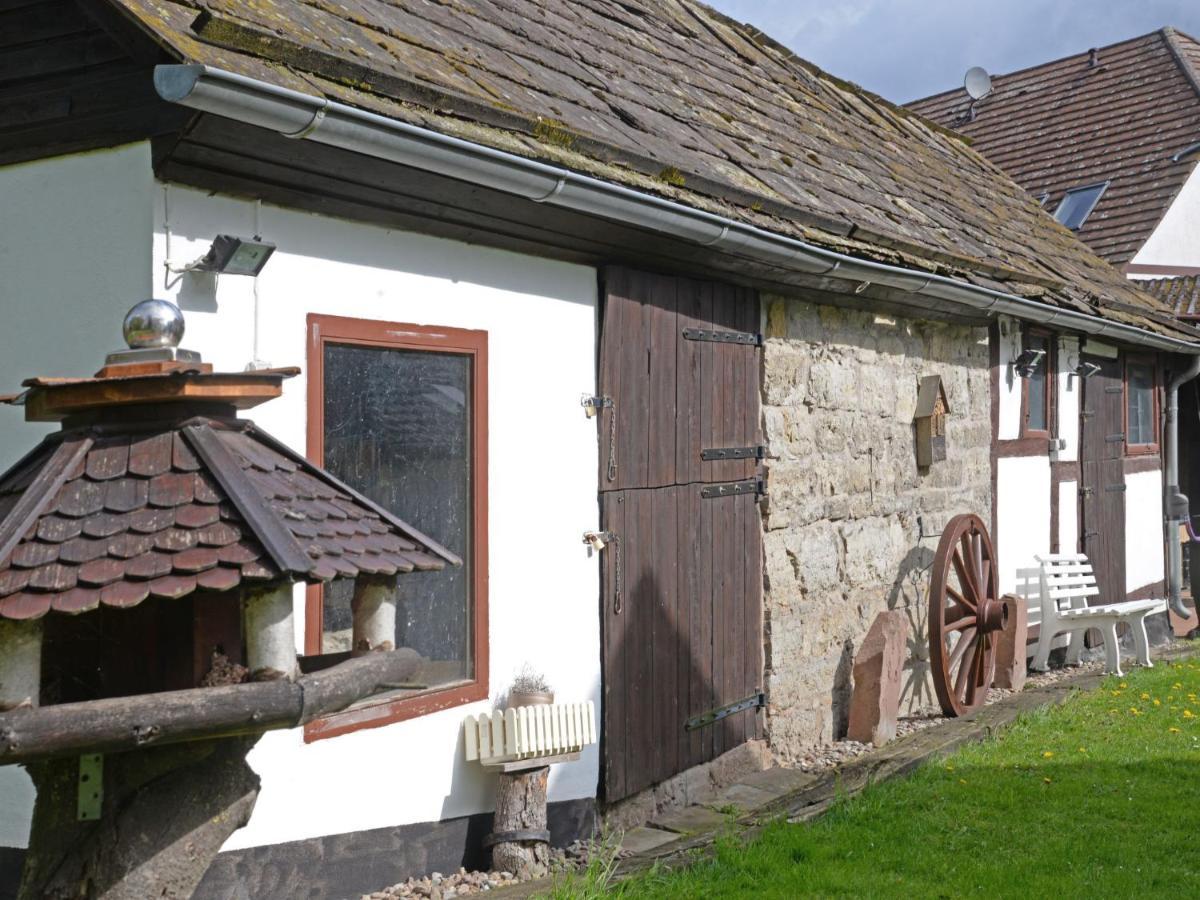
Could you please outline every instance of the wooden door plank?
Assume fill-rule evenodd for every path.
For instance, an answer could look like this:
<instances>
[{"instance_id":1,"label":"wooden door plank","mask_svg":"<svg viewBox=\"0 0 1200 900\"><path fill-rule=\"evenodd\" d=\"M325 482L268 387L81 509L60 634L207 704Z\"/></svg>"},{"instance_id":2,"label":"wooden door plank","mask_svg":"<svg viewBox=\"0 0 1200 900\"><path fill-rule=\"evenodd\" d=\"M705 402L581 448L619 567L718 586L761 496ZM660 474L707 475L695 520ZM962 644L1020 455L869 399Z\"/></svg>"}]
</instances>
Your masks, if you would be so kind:
<instances>
[{"instance_id":1,"label":"wooden door plank","mask_svg":"<svg viewBox=\"0 0 1200 900\"><path fill-rule=\"evenodd\" d=\"M728 559L728 546L730 542L729 523L726 513L726 508L733 497L721 497L701 500L711 508L712 524L712 619L713 653L712 698L709 707L716 707L728 702L729 676L728 656L731 623L728 618L730 585ZM726 740L726 730L722 722L708 727L713 731L713 759L730 748Z\"/></svg>"},{"instance_id":2,"label":"wooden door plank","mask_svg":"<svg viewBox=\"0 0 1200 900\"><path fill-rule=\"evenodd\" d=\"M656 614L653 637L654 745L656 782L678 773L677 733L681 726L676 675L681 651L686 652L686 644L680 640L678 606L678 559L679 555L677 511L678 496L683 489L671 487L653 491L653 529Z\"/></svg>"},{"instance_id":3,"label":"wooden door plank","mask_svg":"<svg viewBox=\"0 0 1200 900\"><path fill-rule=\"evenodd\" d=\"M680 341L677 310L677 279L665 276L650 276L645 307L649 326L647 330L648 346L647 485L657 487L676 484L676 453L677 345Z\"/></svg>"},{"instance_id":4,"label":"wooden door plank","mask_svg":"<svg viewBox=\"0 0 1200 900\"><path fill-rule=\"evenodd\" d=\"M621 492L609 492L601 495L602 526L618 535L620 542L610 545L601 555L602 570L601 611L603 646L602 660L603 728L601 736L603 753L605 797L611 802L625 796L625 767L627 737L625 691L625 638L624 627L628 619L623 608L627 600L622 596L618 602L618 592L625 593L616 578L618 556L624 557L624 545L630 536L626 530L625 495Z\"/></svg>"},{"instance_id":5,"label":"wooden door plank","mask_svg":"<svg viewBox=\"0 0 1200 900\"><path fill-rule=\"evenodd\" d=\"M701 369L701 342L682 339L682 329L708 327L701 318L701 283L690 279L679 279L677 286L676 438L676 484L687 484L700 481L702 462L699 455L702 448L701 419L701 399L703 388Z\"/></svg>"},{"instance_id":6,"label":"wooden door plank","mask_svg":"<svg viewBox=\"0 0 1200 900\"><path fill-rule=\"evenodd\" d=\"M716 638L714 631L714 566L713 501L700 498L700 488L693 487L692 492L699 510L699 532L696 537L696 565L698 576L698 587L693 614L697 620L698 632L694 649L700 660L699 677L693 684L695 714L700 714L715 706ZM699 737L696 764L714 758L713 728L699 728L693 733Z\"/></svg>"},{"instance_id":7,"label":"wooden door plank","mask_svg":"<svg viewBox=\"0 0 1200 900\"><path fill-rule=\"evenodd\" d=\"M714 381L716 374L715 343L700 341L698 351L700 362L700 419L699 444L694 452L717 446L713 441L717 415ZM699 318L703 327L711 328L716 289L714 283L705 281L699 284ZM716 480L714 467L717 463L701 462L698 481L709 482Z\"/></svg>"},{"instance_id":8,"label":"wooden door plank","mask_svg":"<svg viewBox=\"0 0 1200 900\"><path fill-rule=\"evenodd\" d=\"M654 491L635 490L628 493L627 528L633 536L628 545L626 576L629 596L626 649L628 750L627 755L626 790L630 795L652 784L655 772L655 756L653 722L654 673L653 660L653 640L655 611L657 605L652 536L654 532L653 503Z\"/></svg>"},{"instance_id":9,"label":"wooden door plank","mask_svg":"<svg viewBox=\"0 0 1200 900\"><path fill-rule=\"evenodd\" d=\"M762 523L760 509L756 498L752 495L742 495L741 499L747 509L744 519L744 599L745 645L743 682L747 693L764 688L763 669L763 628ZM746 739L762 739L764 735L765 710L754 711L747 720Z\"/></svg>"},{"instance_id":10,"label":"wooden door plank","mask_svg":"<svg viewBox=\"0 0 1200 900\"><path fill-rule=\"evenodd\" d=\"M727 533L725 561L728 591L722 598L727 626L725 695L720 704L726 704L743 698L750 693L744 683L746 628L745 605L745 538L746 498L754 495L736 495L729 498L723 528ZM725 745L728 750L744 742L747 714L739 713L725 718Z\"/></svg>"},{"instance_id":11,"label":"wooden door plank","mask_svg":"<svg viewBox=\"0 0 1200 900\"><path fill-rule=\"evenodd\" d=\"M619 401L622 393L620 344L624 303L617 292L623 282L621 272L611 267L605 271L604 286L605 299L600 340L600 357L598 395ZM601 492L617 489L616 475L620 472L610 472L609 468L615 424L618 428L622 424L616 406L602 409L598 417L598 430L599 464L598 481Z\"/></svg>"},{"instance_id":12,"label":"wooden door plank","mask_svg":"<svg viewBox=\"0 0 1200 900\"><path fill-rule=\"evenodd\" d=\"M676 741L678 745L677 759L680 770L696 765L699 758L700 739L698 733L684 729L685 720L704 711L697 708L699 704L701 670L697 650L700 646L698 609L700 577L699 572L700 498L697 488L682 486L677 491L677 536L678 546L677 609L680 643L677 661L676 689L679 700Z\"/></svg>"}]
</instances>

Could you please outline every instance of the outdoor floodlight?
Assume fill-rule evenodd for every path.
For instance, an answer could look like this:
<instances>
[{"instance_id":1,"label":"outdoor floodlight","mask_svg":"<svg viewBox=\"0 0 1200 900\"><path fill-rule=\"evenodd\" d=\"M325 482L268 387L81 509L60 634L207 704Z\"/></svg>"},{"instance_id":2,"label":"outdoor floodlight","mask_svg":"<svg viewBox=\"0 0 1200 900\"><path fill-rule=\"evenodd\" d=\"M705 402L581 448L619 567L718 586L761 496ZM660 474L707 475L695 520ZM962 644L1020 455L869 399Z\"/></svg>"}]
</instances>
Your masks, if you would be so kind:
<instances>
[{"instance_id":1,"label":"outdoor floodlight","mask_svg":"<svg viewBox=\"0 0 1200 900\"><path fill-rule=\"evenodd\" d=\"M194 271L205 271L225 274L257 276L275 250L276 245L257 239L245 239L230 235L217 235L206 255L188 268Z\"/></svg>"},{"instance_id":2,"label":"outdoor floodlight","mask_svg":"<svg viewBox=\"0 0 1200 900\"><path fill-rule=\"evenodd\" d=\"M1073 370L1078 377L1085 379L1090 377L1100 372L1102 368L1098 365L1090 362L1081 362Z\"/></svg>"},{"instance_id":3,"label":"outdoor floodlight","mask_svg":"<svg viewBox=\"0 0 1200 900\"><path fill-rule=\"evenodd\" d=\"M1046 354L1046 350L1034 349L1025 349L1016 358L1013 362L1013 366L1018 375L1024 378L1030 377L1034 372L1041 360Z\"/></svg>"}]
</instances>

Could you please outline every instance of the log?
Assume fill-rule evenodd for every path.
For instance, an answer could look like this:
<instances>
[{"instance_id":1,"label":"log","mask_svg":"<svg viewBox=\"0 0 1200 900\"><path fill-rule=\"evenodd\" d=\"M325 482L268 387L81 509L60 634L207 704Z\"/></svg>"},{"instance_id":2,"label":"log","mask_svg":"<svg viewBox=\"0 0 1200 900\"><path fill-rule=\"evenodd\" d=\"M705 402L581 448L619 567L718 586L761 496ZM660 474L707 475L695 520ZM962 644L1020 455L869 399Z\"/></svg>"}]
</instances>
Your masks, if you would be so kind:
<instances>
[{"instance_id":1,"label":"log","mask_svg":"<svg viewBox=\"0 0 1200 900\"><path fill-rule=\"evenodd\" d=\"M87 753L106 753L220 737L257 734L270 730L295 727L384 691L412 677L422 657L408 647L387 653L375 653L346 661L292 681L282 680L167 692L15 710L0 715L0 765Z\"/></svg>"},{"instance_id":2,"label":"log","mask_svg":"<svg viewBox=\"0 0 1200 900\"><path fill-rule=\"evenodd\" d=\"M0 712L22 708L36 707L39 703L42 637L42 620L16 620L0 619Z\"/></svg>"},{"instance_id":3,"label":"log","mask_svg":"<svg viewBox=\"0 0 1200 900\"><path fill-rule=\"evenodd\" d=\"M492 844L493 870L510 872L522 880L545 876L549 870L549 851L547 821L547 793L549 766L500 775L497 789L493 831L489 839ZM528 834L541 833L546 836L541 839L525 839L503 840L506 834Z\"/></svg>"},{"instance_id":4,"label":"log","mask_svg":"<svg viewBox=\"0 0 1200 900\"><path fill-rule=\"evenodd\" d=\"M75 758L40 761L27 767L38 792L18 900L76 900L80 898L135 900L150 898L191 898L214 857L231 834L248 822L257 797L260 781L244 759L258 737L240 737L115 754L104 759L104 808L98 821L79 821L76 812L79 763Z\"/></svg>"},{"instance_id":5,"label":"log","mask_svg":"<svg viewBox=\"0 0 1200 900\"><path fill-rule=\"evenodd\" d=\"M382 578L360 575L356 580L351 605L353 618L352 637L352 648L355 655L393 649L395 640L397 608L395 596L395 578Z\"/></svg>"},{"instance_id":6,"label":"log","mask_svg":"<svg viewBox=\"0 0 1200 900\"><path fill-rule=\"evenodd\" d=\"M246 590L243 598L244 624L248 667L253 681L294 680L298 674L296 655L292 583L282 582Z\"/></svg>"}]
</instances>

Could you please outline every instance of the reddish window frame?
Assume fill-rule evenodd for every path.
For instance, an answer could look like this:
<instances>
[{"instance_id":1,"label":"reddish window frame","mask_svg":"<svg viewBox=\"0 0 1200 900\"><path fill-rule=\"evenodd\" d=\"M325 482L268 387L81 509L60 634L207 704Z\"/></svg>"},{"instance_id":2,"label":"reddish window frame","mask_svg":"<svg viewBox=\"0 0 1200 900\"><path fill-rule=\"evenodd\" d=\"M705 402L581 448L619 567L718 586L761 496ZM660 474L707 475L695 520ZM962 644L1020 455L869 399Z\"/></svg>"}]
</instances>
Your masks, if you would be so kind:
<instances>
[{"instance_id":1,"label":"reddish window frame","mask_svg":"<svg viewBox=\"0 0 1200 900\"><path fill-rule=\"evenodd\" d=\"M1045 368L1046 387L1044 400L1046 429L1032 429L1028 426L1029 414L1029 378L1021 378L1021 400L1020 439L1050 439L1057 431L1055 418L1056 410L1057 358L1055 336L1050 332L1039 329L1025 329L1022 336L1021 352L1025 351L1030 340L1046 341L1046 354L1042 362Z\"/></svg>"},{"instance_id":2,"label":"reddish window frame","mask_svg":"<svg viewBox=\"0 0 1200 900\"><path fill-rule=\"evenodd\" d=\"M1126 354L1123 359L1122 372L1122 382L1124 390L1122 394L1122 426L1125 437L1125 456L1130 457L1156 455L1160 452L1161 440L1161 409L1160 386L1162 381L1156 357L1139 354ZM1150 443L1134 444L1129 441L1129 369L1131 365L1147 368L1152 372L1153 422L1153 430L1154 440Z\"/></svg>"},{"instance_id":3,"label":"reddish window frame","mask_svg":"<svg viewBox=\"0 0 1200 900\"><path fill-rule=\"evenodd\" d=\"M323 422L324 351L325 343L462 354L472 357L472 516L473 666L474 680L415 696L386 700L330 715L305 725L305 742L399 722L489 697L488 562L488 531L487 332L323 315L307 315L307 457L316 464L324 465ZM304 645L306 655L320 654L322 631L322 588L318 585L307 588Z\"/></svg>"}]
</instances>

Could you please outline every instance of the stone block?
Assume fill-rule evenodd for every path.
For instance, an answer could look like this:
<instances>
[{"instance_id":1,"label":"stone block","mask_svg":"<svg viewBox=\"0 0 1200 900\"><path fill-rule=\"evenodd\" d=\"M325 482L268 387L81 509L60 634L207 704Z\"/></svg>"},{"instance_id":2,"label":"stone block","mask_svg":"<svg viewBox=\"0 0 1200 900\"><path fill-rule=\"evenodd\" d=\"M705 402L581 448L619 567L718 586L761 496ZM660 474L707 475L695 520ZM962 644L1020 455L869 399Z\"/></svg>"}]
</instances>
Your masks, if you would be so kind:
<instances>
[{"instance_id":1,"label":"stone block","mask_svg":"<svg viewBox=\"0 0 1200 900\"><path fill-rule=\"evenodd\" d=\"M1009 605L1009 617L1006 627L999 632L998 638L994 684L996 688L1018 691L1024 688L1027 671L1027 655L1026 650L1028 631L1028 611L1026 601L1014 595L1005 595Z\"/></svg>"},{"instance_id":2,"label":"stone block","mask_svg":"<svg viewBox=\"0 0 1200 900\"><path fill-rule=\"evenodd\" d=\"M888 610L878 615L861 644L853 666L853 684L847 737L852 740L881 746L895 737L902 673L909 627L904 611Z\"/></svg>"},{"instance_id":3,"label":"stone block","mask_svg":"<svg viewBox=\"0 0 1200 900\"><path fill-rule=\"evenodd\" d=\"M623 834L620 849L623 854L636 855L654 850L663 845L679 839L679 834L645 826L632 829Z\"/></svg>"}]
</instances>

